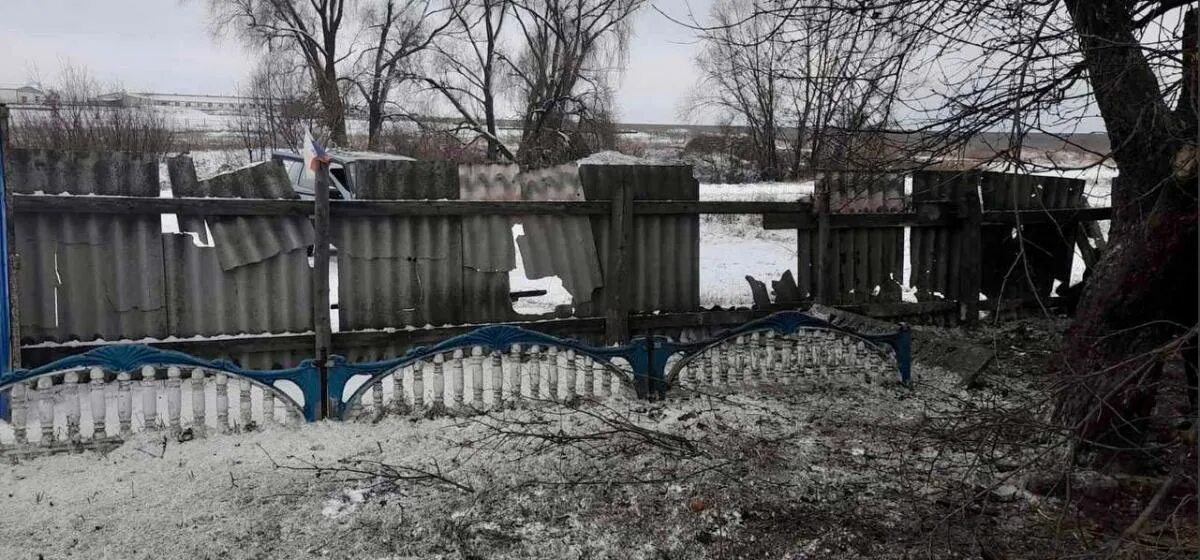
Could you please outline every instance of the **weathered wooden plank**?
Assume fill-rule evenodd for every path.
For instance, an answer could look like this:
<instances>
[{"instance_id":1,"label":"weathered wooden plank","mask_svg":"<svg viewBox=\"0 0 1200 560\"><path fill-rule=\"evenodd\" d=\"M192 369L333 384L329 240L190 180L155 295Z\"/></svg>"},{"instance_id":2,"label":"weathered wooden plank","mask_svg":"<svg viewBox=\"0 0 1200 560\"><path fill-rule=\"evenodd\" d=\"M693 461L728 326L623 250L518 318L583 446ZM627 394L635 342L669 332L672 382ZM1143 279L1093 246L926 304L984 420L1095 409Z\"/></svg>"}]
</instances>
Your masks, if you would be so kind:
<instances>
[{"instance_id":1,"label":"weathered wooden plank","mask_svg":"<svg viewBox=\"0 0 1200 560\"><path fill-rule=\"evenodd\" d=\"M605 300L606 342L611 344L628 342L629 337L628 313L632 286L629 277L631 265L634 222L633 215L633 191L626 177L613 186L610 212L608 256L605 271Z\"/></svg>"}]
</instances>

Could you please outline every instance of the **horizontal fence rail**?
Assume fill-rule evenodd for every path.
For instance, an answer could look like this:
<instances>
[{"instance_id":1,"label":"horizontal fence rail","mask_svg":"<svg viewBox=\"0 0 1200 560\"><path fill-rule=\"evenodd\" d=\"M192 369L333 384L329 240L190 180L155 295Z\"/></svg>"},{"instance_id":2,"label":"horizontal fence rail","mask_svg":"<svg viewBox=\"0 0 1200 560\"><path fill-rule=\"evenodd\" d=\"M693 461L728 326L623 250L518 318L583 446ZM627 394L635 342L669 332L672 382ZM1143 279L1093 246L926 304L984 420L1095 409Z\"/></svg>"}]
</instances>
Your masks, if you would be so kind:
<instances>
[{"instance_id":1,"label":"horizontal fence rail","mask_svg":"<svg viewBox=\"0 0 1200 560\"><path fill-rule=\"evenodd\" d=\"M111 196L73 196L14 194L14 210L23 213L140 214L170 214L222 216L312 216L314 205L313 201L239 198L150 198ZM596 200L565 202L549 201L402 200L390 201L351 201L330 201L330 214L341 216L478 216L501 215L604 215L610 214L611 200ZM755 214L773 215L764 225L769 229L816 229L818 225L810 202L715 201L634 201L633 213L637 215ZM957 218L942 208L926 212L909 212L837 214L830 218L833 228L938 226L956 222ZM984 224L1047 223L1051 222L1109 220L1112 215L1111 207L1071 209L1028 209L984 211L982 215Z\"/></svg>"}]
</instances>

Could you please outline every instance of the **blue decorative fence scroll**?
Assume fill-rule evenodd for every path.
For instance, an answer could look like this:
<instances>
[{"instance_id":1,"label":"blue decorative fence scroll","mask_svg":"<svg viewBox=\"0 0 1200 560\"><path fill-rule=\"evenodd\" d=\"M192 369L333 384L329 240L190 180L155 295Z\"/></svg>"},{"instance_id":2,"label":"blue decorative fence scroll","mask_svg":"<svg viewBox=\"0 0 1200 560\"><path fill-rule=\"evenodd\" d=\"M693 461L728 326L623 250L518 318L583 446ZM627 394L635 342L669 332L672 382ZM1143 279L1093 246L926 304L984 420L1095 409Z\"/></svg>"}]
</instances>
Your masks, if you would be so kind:
<instances>
[{"instance_id":1,"label":"blue decorative fence scroll","mask_svg":"<svg viewBox=\"0 0 1200 560\"><path fill-rule=\"evenodd\" d=\"M568 401L578 398L661 398L707 385L715 387L847 374L871 382L890 380L908 384L911 370L910 332L906 326L875 324L859 329L843 318L789 310L764 317L698 342L676 342L661 336L640 337L622 346L597 346L508 325L486 326L430 346L415 347L395 359L354 364L339 356L332 357L327 376L330 418L349 419L366 412L378 415L391 410L435 413L461 407L476 410L524 400ZM317 421L321 391L320 372L311 359L292 369L252 371L225 360L209 360L135 344L103 347L36 368L0 373L0 393L13 398L12 423L18 443L34 439L28 430L37 425L40 444L127 435L137 427L244 429L293 417Z\"/></svg>"}]
</instances>

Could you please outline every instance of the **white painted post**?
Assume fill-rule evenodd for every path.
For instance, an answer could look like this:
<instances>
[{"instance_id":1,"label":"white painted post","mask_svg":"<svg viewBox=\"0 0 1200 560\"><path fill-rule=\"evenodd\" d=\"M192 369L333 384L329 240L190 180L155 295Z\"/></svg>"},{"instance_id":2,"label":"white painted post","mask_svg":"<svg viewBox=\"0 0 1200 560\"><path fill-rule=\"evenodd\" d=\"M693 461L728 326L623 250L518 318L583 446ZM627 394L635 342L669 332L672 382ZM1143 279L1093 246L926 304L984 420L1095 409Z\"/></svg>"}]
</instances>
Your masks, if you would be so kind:
<instances>
[{"instance_id":1,"label":"white painted post","mask_svg":"<svg viewBox=\"0 0 1200 560\"><path fill-rule=\"evenodd\" d=\"M167 371L168 378L166 382L168 424L173 434L178 434L181 430L182 387L181 372L180 368L176 366L170 366Z\"/></svg>"},{"instance_id":2,"label":"white painted post","mask_svg":"<svg viewBox=\"0 0 1200 560\"><path fill-rule=\"evenodd\" d=\"M373 414L380 416L384 415L383 398L383 394L384 390L382 380L382 378L375 381L371 387Z\"/></svg>"}]
</instances>

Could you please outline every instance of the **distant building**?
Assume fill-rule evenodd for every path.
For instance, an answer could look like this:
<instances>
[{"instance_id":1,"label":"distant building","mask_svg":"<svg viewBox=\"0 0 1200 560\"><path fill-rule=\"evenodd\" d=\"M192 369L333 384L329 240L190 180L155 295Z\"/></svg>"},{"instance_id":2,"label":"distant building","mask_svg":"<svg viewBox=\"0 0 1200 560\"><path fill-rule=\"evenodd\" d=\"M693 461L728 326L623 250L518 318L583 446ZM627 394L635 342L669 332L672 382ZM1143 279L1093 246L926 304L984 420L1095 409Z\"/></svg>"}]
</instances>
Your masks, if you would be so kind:
<instances>
[{"instance_id":1,"label":"distant building","mask_svg":"<svg viewBox=\"0 0 1200 560\"><path fill-rule=\"evenodd\" d=\"M31 86L23 86L21 87L0 87L0 103L11 105L40 105L46 101L47 94L38 88Z\"/></svg>"},{"instance_id":2,"label":"distant building","mask_svg":"<svg viewBox=\"0 0 1200 560\"><path fill-rule=\"evenodd\" d=\"M135 106L178 107L206 110L235 110L247 107L253 107L261 104L257 99L235 96L213 95L199 95L145 92L114 92L94 97L93 101L106 104L131 107Z\"/></svg>"}]
</instances>

